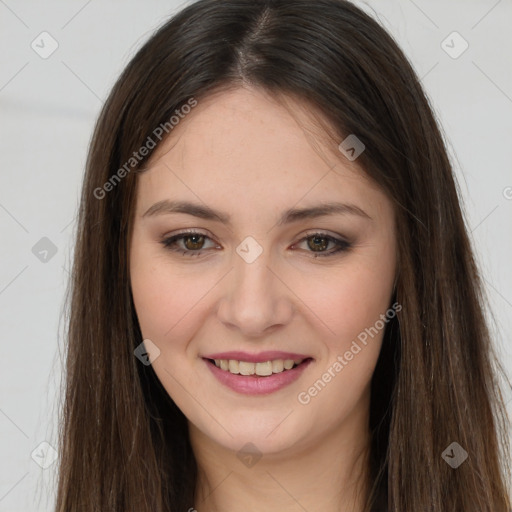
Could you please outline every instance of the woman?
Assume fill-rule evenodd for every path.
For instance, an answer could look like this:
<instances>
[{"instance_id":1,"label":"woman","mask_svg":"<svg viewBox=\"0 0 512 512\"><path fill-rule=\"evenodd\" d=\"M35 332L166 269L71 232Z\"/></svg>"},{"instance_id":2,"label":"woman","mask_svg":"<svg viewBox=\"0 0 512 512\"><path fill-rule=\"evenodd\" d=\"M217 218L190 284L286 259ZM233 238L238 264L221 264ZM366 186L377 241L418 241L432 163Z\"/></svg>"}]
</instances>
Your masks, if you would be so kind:
<instances>
[{"instance_id":1,"label":"woman","mask_svg":"<svg viewBox=\"0 0 512 512\"><path fill-rule=\"evenodd\" d=\"M436 121L411 66L389 35L370 16L343 0L198 1L182 10L153 35L127 66L105 104L92 139L83 190L73 273L65 406L63 412L57 511L152 511L261 510L509 512L511 505L507 492L507 417L494 373L499 369L486 326L481 286L460 207L452 171Z\"/></svg>"}]
</instances>

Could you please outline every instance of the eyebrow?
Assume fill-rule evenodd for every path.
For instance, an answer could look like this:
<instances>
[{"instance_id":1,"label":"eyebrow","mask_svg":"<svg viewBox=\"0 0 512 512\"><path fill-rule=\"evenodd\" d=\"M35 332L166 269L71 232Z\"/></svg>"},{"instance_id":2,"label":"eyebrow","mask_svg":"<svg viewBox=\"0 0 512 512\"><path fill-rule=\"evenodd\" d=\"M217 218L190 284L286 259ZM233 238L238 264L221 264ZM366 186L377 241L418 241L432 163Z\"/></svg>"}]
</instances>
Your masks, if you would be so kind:
<instances>
[{"instance_id":1,"label":"eyebrow","mask_svg":"<svg viewBox=\"0 0 512 512\"><path fill-rule=\"evenodd\" d=\"M315 218L330 215L356 215L371 220L373 220L366 212L354 204L335 202L331 202L304 208L292 208L284 211L276 225L280 225L288 224L302 220ZM165 214L180 213L186 214L208 220L216 221L227 225L231 225L231 215L213 209L205 205L196 204L185 201L178 201L162 200L152 205L141 217L147 217Z\"/></svg>"}]
</instances>

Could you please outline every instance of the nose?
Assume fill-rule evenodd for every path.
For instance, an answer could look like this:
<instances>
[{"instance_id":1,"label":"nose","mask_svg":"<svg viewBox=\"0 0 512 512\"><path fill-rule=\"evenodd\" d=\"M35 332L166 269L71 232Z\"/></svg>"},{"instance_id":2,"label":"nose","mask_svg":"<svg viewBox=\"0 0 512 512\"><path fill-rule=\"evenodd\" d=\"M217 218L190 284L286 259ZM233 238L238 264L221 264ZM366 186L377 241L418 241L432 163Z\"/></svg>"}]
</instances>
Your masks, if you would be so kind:
<instances>
[{"instance_id":1,"label":"nose","mask_svg":"<svg viewBox=\"0 0 512 512\"><path fill-rule=\"evenodd\" d=\"M293 294L276 271L271 268L267 251L263 251L257 259L249 263L237 254L234 255L234 269L230 272L226 282L224 291L217 311L218 317L228 328L237 330L246 337L253 338L268 334L289 323L293 315Z\"/></svg>"}]
</instances>

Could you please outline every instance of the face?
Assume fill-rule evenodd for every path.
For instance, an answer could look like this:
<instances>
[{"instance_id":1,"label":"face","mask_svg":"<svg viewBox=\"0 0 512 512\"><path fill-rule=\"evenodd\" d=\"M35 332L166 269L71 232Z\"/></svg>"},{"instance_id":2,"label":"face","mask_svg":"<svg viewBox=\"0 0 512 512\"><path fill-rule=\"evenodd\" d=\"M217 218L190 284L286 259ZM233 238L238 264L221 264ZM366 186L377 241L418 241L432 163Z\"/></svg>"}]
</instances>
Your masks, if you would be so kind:
<instances>
[{"instance_id":1,"label":"face","mask_svg":"<svg viewBox=\"0 0 512 512\"><path fill-rule=\"evenodd\" d=\"M236 451L250 441L263 453L285 453L312 445L345 427L352 418L365 418L369 407L369 385L380 350L385 324L394 315L389 312L395 274L395 230L392 203L367 177L334 146L334 151L323 142L312 143L313 126L308 124L311 117L301 105L290 100L288 109L258 90L241 88L206 98L175 126L168 140L154 151L147 170L139 177L130 253L131 288L142 335L161 351L152 366L168 393L188 419L191 427L216 444ZM315 210L330 203L339 205L331 211Z\"/></svg>"}]
</instances>

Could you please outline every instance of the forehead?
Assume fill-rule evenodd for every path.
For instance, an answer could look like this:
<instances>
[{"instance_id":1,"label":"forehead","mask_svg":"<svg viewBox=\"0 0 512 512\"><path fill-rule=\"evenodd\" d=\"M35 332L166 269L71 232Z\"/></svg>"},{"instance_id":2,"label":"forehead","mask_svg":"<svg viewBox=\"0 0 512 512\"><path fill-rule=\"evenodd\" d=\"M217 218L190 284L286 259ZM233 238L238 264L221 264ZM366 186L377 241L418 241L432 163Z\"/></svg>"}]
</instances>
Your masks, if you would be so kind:
<instances>
[{"instance_id":1,"label":"forehead","mask_svg":"<svg viewBox=\"0 0 512 512\"><path fill-rule=\"evenodd\" d=\"M198 105L186 115L182 116L177 125L173 127L171 134L155 151L148 165L150 166L172 148L178 149L188 158L208 156L216 159L228 157L233 160L240 154L245 158L252 155L257 162L268 154L272 154L273 160L300 161L305 157L311 158L311 153L316 151L318 157L321 153L330 152L330 160L339 159L339 154L334 154L337 145L335 140L328 140L324 131L315 123L315 119L321 117L315 109L304 101L284 95L275 98L262 89L241 86L215 92L198 101Z\"/></svg>"},{"instance_id":2,"label":"forehead","mask_svg":"<svg viewBox=\"0 0 512 512\"><path fill-rule=\"evenodd\" d=\"M346 199L364 201L382 193L360 168L348 160L338 151L336 141L328 137L319 126L310 106L288 97L284 104L260 90L240 87L211 95L202 100L174 126L170 136L159 145L146 166L146 171L140 176L139 195L157 200L164 199L170 195L217 202L221 197L225 203L230 198L255 209L257 201L260 205L292 205L298 202L340 200Z\"/></svg>"}]
</instances>

